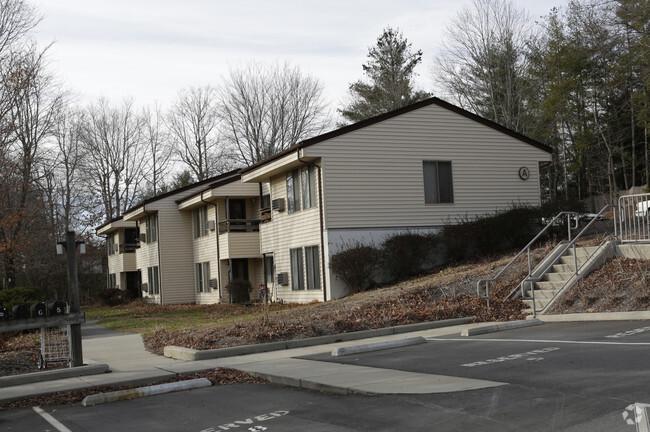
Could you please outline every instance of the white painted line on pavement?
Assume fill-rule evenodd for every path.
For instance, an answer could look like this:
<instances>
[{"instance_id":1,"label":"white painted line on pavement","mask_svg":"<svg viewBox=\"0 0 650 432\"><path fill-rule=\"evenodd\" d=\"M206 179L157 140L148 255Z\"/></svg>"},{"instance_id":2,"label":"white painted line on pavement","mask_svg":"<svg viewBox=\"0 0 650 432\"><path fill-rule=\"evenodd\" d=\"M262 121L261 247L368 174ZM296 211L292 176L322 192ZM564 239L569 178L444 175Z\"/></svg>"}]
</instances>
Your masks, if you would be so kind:
<instances>
[{"instance_id":1,"label":"white painted line on pavement","mask_svg":"<svg viewBox=\"0 0 650 432\"><path fill-rule=\"evenodd\" d=\"M543 358L537 357L532 358L530 357L558 350L560 349L556 347L549 347L521 353L513 354L493 359L462 364L459 366L468 367L473 367L486 365L508 361L518 360L522 359L539 361L544 359Z\"/></svg>"},{"instance_id":2,"label":"white painted line on pavement","mask_svg":"<svg viewBox=\"0 0 650 432\"><path fill-rule=\"evenodd\" d=\"M48 413L43 410L37 406L33 406L33 410L38 414L46 421L60 432L73 432Z\"/></svg>"},{"instance_id":3,"label":"white painted line on pavement","mask_svg":"<svg viewBox=\"0 0 650 432\"><path fill-rule=\"evenodd\" d=\"M648 331L650 331L650 326L646 327L644 327L631 330L606 336L604 337L608 338L620 338L637 334L642 333Z\"/></svg>"},{"instance_id":4,"label":"white painted line on pavement","mask_svg":"<svg viewBox=\"0 0 650 432\"><path fill-rule=\"evenodd\" d=\"M650 345L650 343L642 342L635 343L631 342L627 343L623 342L610 342L588 341L575 341L553 340L544 340L522 339L487 339L489 338L481 339L455 338L445 338L427 337L427 341L452 341L475 342L515 342L522 343L520 342L533 343L550 343L573 344L598 345L611 345L634 346L645 346Z\"/></svg>"}]
</instances>

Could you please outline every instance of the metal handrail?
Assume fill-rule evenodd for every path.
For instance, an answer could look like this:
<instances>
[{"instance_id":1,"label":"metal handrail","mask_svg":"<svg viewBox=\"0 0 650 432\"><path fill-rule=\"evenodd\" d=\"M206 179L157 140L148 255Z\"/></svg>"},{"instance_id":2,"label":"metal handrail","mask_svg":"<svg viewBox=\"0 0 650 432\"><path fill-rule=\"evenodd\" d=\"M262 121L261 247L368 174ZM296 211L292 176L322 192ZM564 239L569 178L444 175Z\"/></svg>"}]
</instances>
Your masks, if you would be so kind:
<instances>
[{"instance_id":1,"label":"metal handrail","mask_svg":"<svg viewBox=\"0 0 650 432\"><path fill-rule=\"evenodd\" d=\"M487 307L490 308L490 300L489 296L490 288L490 282L493 282L499 278L523 253L527 251L529 271L528 276L530 276L532 271L532 264L530 251L532 246L550 227L554 225L557 220L565 214L567 217L567 228L569 241L571 238L571 230L578 228L578 218L576 217L576 226L572 228L570 221L571 216L575 216L579 213L574 212L564 211L557 214L522 250L495 276L491 278L481 279L477 282L477 297L487 298ZM481 284L485 284L485 296L481 295ZM517 288L511 292L507 298L515 292L516 292Z\"/></svg>"},{"instance_id":2,"label":"metal handrail","mask_svg":"<svg viewBox=\"0 0 650 432\"><path fill-rule=\"evenodd\" d=\"M581 231L563 250L554 260L547 264L541 272L541 276L533 278L528 276L517 286L521 288L522 299L525 297L525 283L532 284L530 289L532 301L533 317L536 317L537 310L535 304L535 292L533 284L540 281L550 268L557 263L557 262L569 248L573 248L574 268L574 276L578 275L580 271L603 246L611 240L618 238L618 234L616 218L617 206L610 204L604 207ZM614 208L614 216L613 220L614 226L614 235L607 236L587 258L579 268L577 262L576 243L594 222L609 208ZM569 278L545 306L539 310L540 312L546 309L551 302L558 294L562 292L567 285L572 280Z\"/></svg>"}]
</instances>

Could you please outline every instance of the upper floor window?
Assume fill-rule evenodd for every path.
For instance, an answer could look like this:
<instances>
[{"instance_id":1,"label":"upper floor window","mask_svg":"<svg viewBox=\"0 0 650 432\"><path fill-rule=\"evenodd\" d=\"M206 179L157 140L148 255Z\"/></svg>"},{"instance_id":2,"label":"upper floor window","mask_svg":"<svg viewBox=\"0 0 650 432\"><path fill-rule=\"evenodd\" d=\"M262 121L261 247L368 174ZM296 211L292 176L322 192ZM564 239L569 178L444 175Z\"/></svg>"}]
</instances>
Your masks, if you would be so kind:
<instances>
[{"instance_id":1,"label":"upper floor window","mask_svg":"<svg viewBox=\"0 0 650 432\"><path fill-rule=\"evenodd\" d=\"M146 239L147 243L152 243L158 241L158 216L155 214L148 216L146 220Z\"/></svg>"},{"instance_id":2,"label":"upper floor window","mask_svg":"<svg viewBox=\"0 0 650 432\"><path fill-rule=\"evenodd\" d=\"M423 161L423 172L425 199L425 204L446 203L454 203L453 190L453 179L451 162L447 161Z\"/></svg>"},{"instance_id":3,"label":"upper floor window","mask_svg":"<svg viewBox=\"0 0 650 432\"><path fill-rule=\"evenodd\" d=\"M107 248L107 254L110 255L116 253L115 237L114 233L112 233L107 236L106 240Z\"/></svg>"},{"instance_id":4,"label":"upper floor window","mask_svg":"<svg viewBox=\"0 0 650 432\"><path fill-rule=\"evenodd\" d=\"M302 201L303 205L303 209L307 209L316 205L316 183L314 169L314 165L309 165L311 166L301 168Z\"/></svg>"},{"instance_id":5,"label":"upper floor window","mask_svg":"<svg viewBox=\"0 0 650 432\"><path fill-rule=\"evenodd\" d=\"M288 172L286 178L287 200L287 207L288 213L292 213L300 210L300 189L299 170L293 170L295 171Z\"/></svg>"},{"instance_id":6,"label":"upper floor window","mask_svg":"<svg viewBox=\"0 0 650 432\"><path fill-rule=\"evenodd\" d=\"M194 238L199 238L208 235L207 219L208 221L208 209L207 204L203 206L198 208L193 211L194 229Z\"/></svg>"},{"instance_id":7,"label":"upper floor window","mask_svg":"<svg viewBox=\"0 0 650 432\"><path fill-rule=\"evenodd\" d=\"M288 173L286 178L287 184L287 208L289 213L291 213L312 207L316 205L316 183L314 165L295 170Z\"/></svg>"}]
</instances>

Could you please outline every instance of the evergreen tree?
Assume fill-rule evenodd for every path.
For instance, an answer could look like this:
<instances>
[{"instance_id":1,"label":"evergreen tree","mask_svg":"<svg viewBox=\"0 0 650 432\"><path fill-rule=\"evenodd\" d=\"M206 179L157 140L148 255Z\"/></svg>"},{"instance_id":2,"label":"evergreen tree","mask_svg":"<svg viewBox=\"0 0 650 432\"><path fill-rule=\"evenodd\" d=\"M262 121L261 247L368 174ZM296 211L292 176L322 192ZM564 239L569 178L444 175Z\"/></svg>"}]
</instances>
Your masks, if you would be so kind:
<instances>
[{"instance_id":1,"label":"evergreen tree","mask_svg":"<svg viewBox=\"0 0 650 432\"><path fill-rule=\"evenodd\" d=\"M347 122L356 122L390 111L400 108L424 99L430 96L428 92L414 90L412 80L415 73L414 69L422 61L422 50L412 52L411 45L398 29L394 29L389 26L382 33L375 46L369 48L367 63L363 65L364 74L369 78L370 82L358 81L350 85L352 100L347 106L338 110Z\"/></svg>"}]
</instances>

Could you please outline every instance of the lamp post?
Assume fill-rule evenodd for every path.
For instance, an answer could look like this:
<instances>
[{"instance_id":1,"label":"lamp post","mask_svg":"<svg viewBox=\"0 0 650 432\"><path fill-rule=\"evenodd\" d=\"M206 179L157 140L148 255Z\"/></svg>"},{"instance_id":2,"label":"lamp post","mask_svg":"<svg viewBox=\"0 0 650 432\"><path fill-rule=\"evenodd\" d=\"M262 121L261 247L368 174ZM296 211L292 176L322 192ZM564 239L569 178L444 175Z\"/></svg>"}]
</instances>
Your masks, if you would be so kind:
<instances>
[{"instance_id":1,"label":"lamp post","mask_svg":"<svg viewBox=\"0 0 650 432\"><path fill-rule=\"evenodd\" d=\"M74 231L68 231L66 234L66 241L57 243L57 253L62 254L65 249L67 260L68 293L70 304L70 313L80 313L80 307L77 264L77 246L80 246L80 252L85 254L85 242L76 240ZM71 354L73 367L83 366L83 360L81 336L81 324L70 324Z\"/></svg>"}]
</instances>

